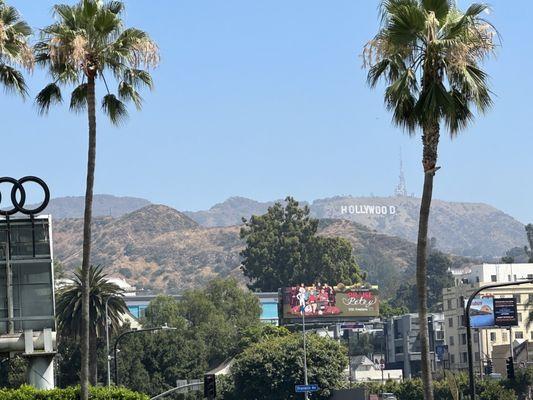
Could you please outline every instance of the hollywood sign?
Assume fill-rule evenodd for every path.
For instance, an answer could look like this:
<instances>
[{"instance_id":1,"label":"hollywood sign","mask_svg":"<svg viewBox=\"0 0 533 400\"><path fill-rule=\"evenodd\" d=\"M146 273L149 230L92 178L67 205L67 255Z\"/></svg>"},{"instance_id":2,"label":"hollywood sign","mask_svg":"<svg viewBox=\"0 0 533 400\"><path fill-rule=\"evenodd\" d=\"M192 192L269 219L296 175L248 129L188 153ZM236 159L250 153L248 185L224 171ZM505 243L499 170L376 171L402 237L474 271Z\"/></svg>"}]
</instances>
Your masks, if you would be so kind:
<instances>
[{"instance_id":1,"label":"hollywood sign","mask_svg":"<svg viewBox=\"0 0 533 400\"><path fill-rule=\"evenodd\" d=\"M378 215L395 215L397 210L396 211L396 206L371 205L370 205L345 205L341 207L341 214L355 214Z\"/></svg>"}]
</instances>

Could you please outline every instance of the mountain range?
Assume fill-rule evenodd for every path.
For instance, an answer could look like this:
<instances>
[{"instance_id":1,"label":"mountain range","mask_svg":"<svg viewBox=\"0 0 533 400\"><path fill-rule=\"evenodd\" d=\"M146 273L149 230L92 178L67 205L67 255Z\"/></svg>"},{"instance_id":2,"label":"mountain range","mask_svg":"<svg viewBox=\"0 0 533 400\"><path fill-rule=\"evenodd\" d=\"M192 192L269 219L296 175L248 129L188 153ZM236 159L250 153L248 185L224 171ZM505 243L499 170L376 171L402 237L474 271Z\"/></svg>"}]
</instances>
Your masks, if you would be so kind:
<instances>
[{"instance_id":1,"label":"mountain range","mask_svg":"<svg viewBox=\"0 0 533 400\"><path fill-rule=\"evenodd\" d=\"M119 217L99 217L94 220L93 233L92 264L106 265L106 271L114 276L122 276L137 287L158 292L162 291L176 293L188 288L201 286L216 276L235 276L245 284L245 279L240 270L240 252L245 245L239 236L240 226L216 227L203 227L183 213L164 205L150 205ZM349 240L353 247L354 254L359 264L368 274L368 280L379 285L387 293L393 293L400 283L414 275L416 246L407 240L379 233L352 221L325 219L319 223L319 235L340 236ZM79 218L55 219L54 228L54 245L55 257L70 271L81 264L82 234L83 220ZM459 264L465 263L464 259L455 258Z\"/></svg>"},{"instance_id":2,"label":"mountain range","mask_svg":"<svg viewBox=\"0 0 533 400\"><path fill-rule=\"evenodd\" d=\"M449 202L436 199L432 204L429 233L430 237L436 238L437 247L442 250L457 255L490 259L502 256L506 251L514 247L523 247L526 243L524 225L509 215L489 205L481 203ZM334 219L352 221L383 234L399 237L412 242L416 242L420 198L405 196L383 197L364 197L338 196L330 198L316 200L308 204L314 217L321 219ZM232 197L204 211L186 211L182 213L200 226L210 228L231 227L242 223L242 218L248 218L252 215L263 214L275 201L261 202L241 197ZM96 195L93 214L98 217L120 217L149 205L147 200L129 197L117 197L106 195ZM78 197L52 199L47 210L55 219L74 218L81 218L83 214L83 197Z\"/></svg>"}]
</instances>

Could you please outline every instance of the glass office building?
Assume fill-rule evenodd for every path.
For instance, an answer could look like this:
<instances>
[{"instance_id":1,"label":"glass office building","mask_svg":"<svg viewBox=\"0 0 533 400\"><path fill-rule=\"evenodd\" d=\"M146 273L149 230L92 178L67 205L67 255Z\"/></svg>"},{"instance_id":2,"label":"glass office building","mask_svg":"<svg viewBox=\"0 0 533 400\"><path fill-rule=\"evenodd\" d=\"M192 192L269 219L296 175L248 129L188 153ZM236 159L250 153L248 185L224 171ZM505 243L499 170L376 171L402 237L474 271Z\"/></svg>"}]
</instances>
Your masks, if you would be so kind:
<instances>
[{"instance_id":1,"label":"glass office building","mask_svg":"<svg viewBox=\"0 0 533 400\"><path fill-rule=\"evenodd\" d=\"M48 216L40 216L32 219L28 218L20 218L0 219L0 296L3 300L0 304L0 334L11 334L30 329L37 331L41 331L46 328L55 329L53 275L51 241L51 224Z\"/></svg>"}]
</instances>

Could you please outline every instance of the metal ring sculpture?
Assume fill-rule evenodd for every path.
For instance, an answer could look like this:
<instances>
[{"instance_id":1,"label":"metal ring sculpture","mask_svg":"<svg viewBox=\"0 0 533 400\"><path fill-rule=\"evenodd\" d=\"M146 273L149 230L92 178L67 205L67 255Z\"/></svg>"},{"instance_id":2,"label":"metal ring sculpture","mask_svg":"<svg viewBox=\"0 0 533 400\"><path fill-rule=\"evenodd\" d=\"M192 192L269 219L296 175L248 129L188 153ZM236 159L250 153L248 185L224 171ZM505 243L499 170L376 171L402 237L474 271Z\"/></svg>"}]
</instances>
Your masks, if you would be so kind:
<instances>
[{"instance_id":1,"label":"metal ring sculpture","mask_svg":"<svg viewBox=\"0 0 533 400\"><path fill-rule=\"evenodd\" d=\"M19 212L26 215L33 215L42 212L48 205L50 198L50 192L48 187L42 179L32 176L27 176L18 180L10 177L0 177L0 183L11 183L13 186L11 190L11 200L13 208L6 210L0 210L0 215L5 216L9 216ZM41 204L37 207L33 209L29 209L25 208L26 192L23 185L28 182L32 182L35 183L41 187L44 193L44 198ZM0 192L0 204L2 200L2 196ZM21 199L17 200L17 192L20 198Z\"/></svg>"}]
</instances>

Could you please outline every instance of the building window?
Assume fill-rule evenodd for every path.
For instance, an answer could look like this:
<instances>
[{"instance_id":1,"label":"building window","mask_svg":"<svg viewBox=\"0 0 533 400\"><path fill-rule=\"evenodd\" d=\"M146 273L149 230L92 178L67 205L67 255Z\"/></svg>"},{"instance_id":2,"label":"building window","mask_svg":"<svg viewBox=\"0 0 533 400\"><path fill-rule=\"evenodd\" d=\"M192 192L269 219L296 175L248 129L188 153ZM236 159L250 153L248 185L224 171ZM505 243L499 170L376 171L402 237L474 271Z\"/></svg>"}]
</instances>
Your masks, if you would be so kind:
<instances>
[{"instance_id":1,"label":"building window","mask_svg":"<svg viewBox=\"0 0 533 400\"><path fill-rule=\"evenodd\" d=\"M461 355L461 363L466 363L467 361L467 352L462 352Z\"/></svg>"},{"instance_id":2,"label":"building window","mask_svg":"<svg viewBox=\"0 0 533 400\"><path fill-rule=\"evenodd\" d=\"M473 340L475 344L476 343L477 344L479 340L479 334L475 333L473 336Z\"/></svg>"},{"instance_id":3,"label":"building window","mask_svg":"<svg viewBox=\"0 0 533 400\"><path fill-rule=\"evenodd\" d=\"M436 340L444 340L444 331L437 331L435 332L436 338Z\"/></svg>"},{"instance_id":4,"label":"building window","mask_svg":"<svg viewBox=\"0 0 533 400\"><path fill-rule=\"evenodd\" d=\"M449 344L452 346L454 346L454 336L450 336L449 339ZM533 335L533 332L532 333Z\"/></svg>"},{"instance_id":5,"label":"building window","mask_svg":"<svg viewBox=\"0 0 533 400\"><path fill-rule=\"evenodd\" d=\"M523 332L519 331L515 332L515 339L523 339Z\"/></svg>"},{"instance_id":6,"label":"building window","mask_svg":"<svg viewBox=\"0 0 533 400\"><path fill-rule=\"evenodd\" d=\"M448 325L449 327L453 327L453 317L449 317L448 320Z\"/></svg>"},{"instance_id":7,"label":"building window","mask_svg":"<svg viewBox=\"0 0 533 400\"><path fill-rule=\"evenodd\" d=\"M514 294L513 296L515 299L517 304L520 304L521 300L521 298L520 294Z\"/></svg>"},{"instance_id":8,"label":"building window","mask_svg":"<svg viewBox=\"0 0 533 400\"><path fill-rule=\"evenodd\" d=\"M466 333L463 333L461 336L461 343L462 345L466 345L467 343L467 337Z\"/></svg>"},{"instance_id":9,"label":"building window","mask_svg":"<svg viewBox=\"0 0 533 400\"><path fill-rule=\"evenodd\" d=\"M491 332L490 335L490 340L491 342L495 342L496 340L496 334L495 332Z\"/></svg>"},{"instance_id":10,"label":"building window","mask_svg":"<svg viewBox=\"0 0 533 400\"><path fill-rule=\"evenodd\" d=\"M476 362L479 362L480 360L480 356L479 352L475 352L474 358Z\"/></svg>"},{"instance_id":11,"label":"building window","mask_svg":"<svg viewBox=\"0 0 533 400\"><path fill-rule=\"evenodd\" d=\"M491 275L491 282L497 282L497 276L495 275Z\"/></svg>"},{"instance_id":12,"label":"building window","mask_svg":"<svg viewBox=\"0 0 533 400\"><path fill-rule=\"evenodd\" d=\"M511 275L508 275L508 282L511 282Z\"/></svg>"},{"instance_id":13,"label":"building window","mask_svg":"<svg viewBox=\"0 0 533 400\"><path fill-rule=\"evenodd\" d=\"M448 299L447 302L447 308L448 310L452 309L452 299Z\"/></svg>"},{"instance_id":14,"label":"building window","mask_svg":"<svg viewBox=\"0 0 533 400\"><path fill-rule=\"evenodd\" d=\"M455 363L455 356L456 355L452 354L450 356L450 363L453 364Z\"/></svg>"}]
</instances>

